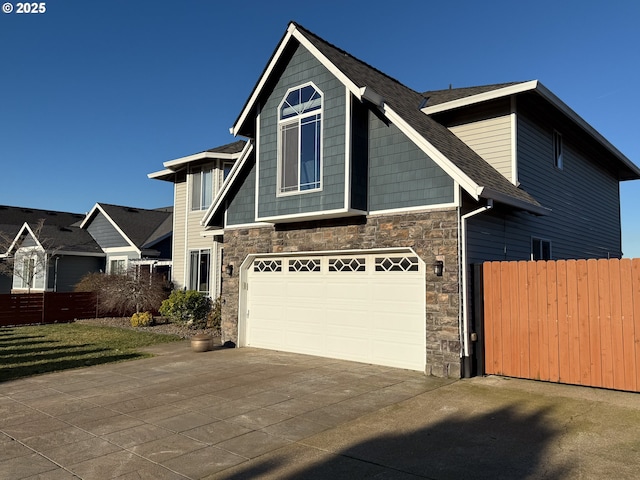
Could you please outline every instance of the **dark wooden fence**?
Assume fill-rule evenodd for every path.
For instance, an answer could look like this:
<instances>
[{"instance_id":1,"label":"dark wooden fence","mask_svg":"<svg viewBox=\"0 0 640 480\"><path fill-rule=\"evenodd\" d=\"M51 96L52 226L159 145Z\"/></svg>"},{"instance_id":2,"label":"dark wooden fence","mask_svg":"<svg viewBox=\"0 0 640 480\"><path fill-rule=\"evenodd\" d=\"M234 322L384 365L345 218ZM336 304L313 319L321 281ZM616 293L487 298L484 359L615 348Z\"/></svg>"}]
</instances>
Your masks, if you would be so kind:
<instances>
[{"instance_id":1,"label":"dark wooden fence","mask_svg":"<svg viewBox=\"0 0 640 480\"><path fill-rule=\"evenodd\" d=\"M69 293L46 292L33 294L10 294L0 295L0 326L6 326L63 322L67 322L82 318L94 318L96 314L96 294L87 292Z\"/></svg>"},{"instance_id":2,"label":"dark wooden fence","mask_svg":"<svg viewBox=\"0 0 640 480\"><path fill-rule=\"evenodd\" d=\"M640 391L640 259L585 260L513 262L488 262L483 264L485 373L623 390Z\"/></svg>"}]
</instances>

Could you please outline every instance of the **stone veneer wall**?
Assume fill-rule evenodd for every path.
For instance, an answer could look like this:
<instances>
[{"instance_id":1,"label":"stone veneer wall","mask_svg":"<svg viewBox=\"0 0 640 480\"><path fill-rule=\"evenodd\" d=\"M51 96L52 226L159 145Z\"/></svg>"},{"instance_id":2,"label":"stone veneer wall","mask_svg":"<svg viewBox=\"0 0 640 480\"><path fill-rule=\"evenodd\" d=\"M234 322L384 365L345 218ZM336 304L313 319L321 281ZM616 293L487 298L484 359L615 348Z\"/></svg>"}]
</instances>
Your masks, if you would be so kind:
<instances>
[{"instance_id":1,"label":"stone veneer wall","mask_svg":"<svg viewBox=\"0 0 640 480\"><path fill-rule=\"evenodd\" d=\"M248 254L380 248L389 247L412 247L426 263L426 374L441 377L460 378L460 345L459 330L460 294L458 260L458 236L457 209L449 209L417 213L361 217L254 228L226 230L224 234L224 262L234 266L233 277L224 277L222 288L222 340L237 343L238 333L239 268ZM437 256L444 257L445 270L442 277L437 277L431 268Z\"/></svg>"}]
</instances>

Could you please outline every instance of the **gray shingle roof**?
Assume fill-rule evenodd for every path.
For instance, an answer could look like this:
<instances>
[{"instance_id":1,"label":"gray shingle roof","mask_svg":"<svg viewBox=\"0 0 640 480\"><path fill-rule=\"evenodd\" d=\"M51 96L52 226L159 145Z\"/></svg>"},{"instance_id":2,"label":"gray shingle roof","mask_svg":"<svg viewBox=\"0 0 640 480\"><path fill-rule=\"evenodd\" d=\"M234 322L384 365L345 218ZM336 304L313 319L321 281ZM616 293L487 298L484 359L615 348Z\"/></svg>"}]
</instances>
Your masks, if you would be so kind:
<instances>
[{"instance_id":1,"label":"gray shingle roof","mask_svg":"<svg viewBox=\"0 0 640 480\"><path fill-rule=\"evenodd\" d=\"M40 238L46 240L46 246L50 246L57 253L71 252L92 253L103 253L101 248L87 231L82 229L77 226L63 226L47 225L46 220L40 235ZM34 229L35 225L30 223L30 227Z\"/></svg>"},{"instance_id":2,"label":"gray shingle roof","mask_svg":"<svg viewBox=\"0 0 640 480\"><path fill-rule=\"evenodd\" d=\"M224 145L213 148L205 151L215 153L225 153L232 154L241 152L247 142L243 140L238 141L234 142Z\"/></svg>"},{"instance_id":3,"label":"gray shingle roof","mask_svg":"<svg viewBox=\"0 0 640 480\"><path fill-rule=\"evenodd\" d=\"M0 205L0 230L11 236L15 236L26 221L31 225L35 225L40 219L44 219L46 225L64 226L78 225L84 218L83 214L20 207Z\"/></svg>"},{"instance_id":4,"label":"gray shingle roof","mask_svg":"<svg viewBox=\"0 0 640 480\"><path fill-rule=\"evenodd\" d=\"M425 98L422 94L411 89L385 74L322 39L299 25L295 24L298 29L318 50L355 84L362 88L367 86L383 97L384 101L421 135L434 146L453 164L457 167L479 186L487 188L496 193L538 208L542 206L531 195L514 185L445 127L419 110Z\"/></svg>"},{"instance_id":5,"label":"gray shingle roof","mask_svg":"<svg viewBox=\"0 0 640 480\"><path fill-rule=\"evenodd\" d=\"M135 208L123 206L99 203L100 206L105 212L118 226L139 249L150 242L148 241L153 238L160 239L159 235L162 230L165 235L170 232L163 231L171 224L172 212L172 208L165 208L152 210Z\"/></svg>"}]
</instances>

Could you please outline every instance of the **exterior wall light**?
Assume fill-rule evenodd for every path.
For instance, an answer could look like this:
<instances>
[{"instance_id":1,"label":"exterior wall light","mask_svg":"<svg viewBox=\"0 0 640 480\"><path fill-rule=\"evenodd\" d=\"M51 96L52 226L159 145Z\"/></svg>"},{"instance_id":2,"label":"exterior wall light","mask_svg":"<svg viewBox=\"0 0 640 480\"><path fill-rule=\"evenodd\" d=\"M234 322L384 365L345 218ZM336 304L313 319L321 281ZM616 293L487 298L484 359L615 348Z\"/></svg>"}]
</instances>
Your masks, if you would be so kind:
<instances>
[{"instance_id":1,"label":"exterior wall light","mask_svg":"<svg viewBox=\"0 0 640 480\"><path fill-rule=\"evenodd\" d=\"M225 271L228 276L232 276L233 272L233 265L231 264L229 264L225 266Z\"/></svg>"},{"instance_id":2,"label":"exterior wall light","mask_svg":"<svg viewBox=\"0 0 640 480\"><path fill-rule=\"evenodd\" d=\"M441 260L437 260L433 265L435 275L439 277L443 275L444 266L444 262Z\"/></svg>"}]
</instances>

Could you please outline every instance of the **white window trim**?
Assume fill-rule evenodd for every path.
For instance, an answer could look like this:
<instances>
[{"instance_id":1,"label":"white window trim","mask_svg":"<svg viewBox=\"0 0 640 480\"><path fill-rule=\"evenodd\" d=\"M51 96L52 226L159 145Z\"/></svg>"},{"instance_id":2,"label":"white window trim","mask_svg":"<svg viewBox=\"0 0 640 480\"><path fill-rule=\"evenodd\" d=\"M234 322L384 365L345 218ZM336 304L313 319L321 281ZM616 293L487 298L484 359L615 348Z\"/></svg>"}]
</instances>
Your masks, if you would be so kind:
<instances>
[{"instance_id":1,"label":"white window trim","mask_svg":"<svg viewBox=\"0 0 640 480\"><path fill-rule=\"evenodd\" d=\"M186 285L189 290L196 290L202 293L210 296L211 292L213 269L213 255L212 248L198 248L194 249L189 249L187 259L187 268L185 268L186 274ZM207 290L203 291L199 289L192 288L191 281L192 266L191 261L192 254L196 252L198 253L198 265L200 265L200 259L203 252L207 252L209 256L209 264L208 271L209 277L207 283ZM201 282L200 275L201 273L198 268L198 277L196 283L198 287Z\"/></svg>"},{"instance_id":2,"label":"white window trim","mask_svg":"<svg viewBox=\"0 0 640 480\"><path fill-rule=\"evenodd\" d=\"M324 111L325 99L324 92L318 88L316 84L312 82L307 82L290 88L286 91L278 105L277 112L277 170L276 197L282 197L312 193L322 191L323 187L323 172L324 156L323 152L324 136ZM282 164L282 143L281 128L286 125L298 122L298 135L300 138L301 130L300 125L301 119L316 115L320 115L320 143L319 188L300 190L300 165L298 165L298 190L292 191L282 192L281 180ZM280 110L288 95L293 91L302 89L307 86L312 86L316 91L320 93L322 99L320 109L311 111L289 118L282 120L280 118ZM300 141L297 146L300 148ZM300 159L298 156L298 164Z\"/></svg>"},{"instance_id":3,"label":"white window trim","mask_svg":"<svg viewBox=\"0 0 640 480\"><path fill-rule=\"evenodd\" d=\"M215 192L214 191L215 187L214 182L216 166L207 164L190 169L188 177L189 177L189 199L188 208L190 212L198 212L207 211L213 201ZM210 171L212 183L210 187L211 189L211 202L207 205L203 205L202 197L204 193L203 184L203 172ZM194 194L193 190L196 180L196 176L199 176L200 186L200 191L199 208L194 208Z\"/></svg>"},{"instance_id":4,"label":"white window trim","mask_svg":"<svg viewBox=\"0 0 640 480\"><path fill-rule=\"evenodd\" d=\"M107 271L108 275L113 273L111 270L111 265L113 261L124 261L124 267L123 272L117 272L120 273L126 273L128 269L129 265L129 260L128 256L110 256L108 259L107 267Z\"/></svg>"}]
</instances>

